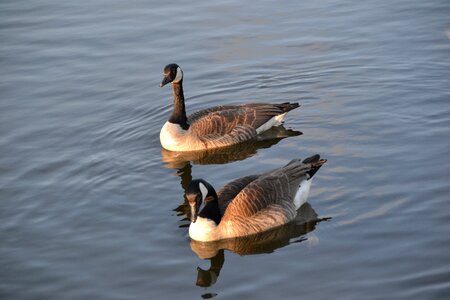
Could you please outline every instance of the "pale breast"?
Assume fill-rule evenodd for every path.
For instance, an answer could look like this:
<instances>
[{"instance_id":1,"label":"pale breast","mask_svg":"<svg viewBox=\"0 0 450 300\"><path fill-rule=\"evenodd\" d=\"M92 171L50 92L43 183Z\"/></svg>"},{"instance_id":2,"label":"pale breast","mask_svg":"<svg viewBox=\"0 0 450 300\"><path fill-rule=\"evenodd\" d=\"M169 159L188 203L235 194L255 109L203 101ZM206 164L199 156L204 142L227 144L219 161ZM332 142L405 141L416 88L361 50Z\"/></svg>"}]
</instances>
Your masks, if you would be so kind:
<instances>
[{"instance_id":1,"label":"pale breast","mask_svg":"<svg viewBox=\"0 0 450 300\"><path fill-rule=\"evenodd\" d=\"M168 150L175 151L180 150L180 146L181 148L185 142L186 130L181 129L180 125L169 122L166 122L162 128L160 132L160 140L161 144L164 148Z\"/></svg>"},{"instance_id":2,"label":"pale breast","mask_svg":"<svg viewBox=\"0 0 450 300\"><path fill-rule=\"evenodd\" d=\"M182 129L180 125L167 121L162 128L160 132L160 141L162 146L166 149L172 151L190 151L201 150L205 148L203 143L199 140L197 135L192 133L188 130Z\"/></svg>"},{"instance_id":3,"label":"pale breast","mask_svg":"<svg viewBox=\"0 0 450 300\"><path fill-rule=\"evenodd\" d=\"M189 236L193 239L199 241L210 241L217 240L221 239L221 237L217 231L217 227L215 222L206 218L198 217L196 222L195 223L191 223L189 229Z\"/></svg>"}]
</instances>

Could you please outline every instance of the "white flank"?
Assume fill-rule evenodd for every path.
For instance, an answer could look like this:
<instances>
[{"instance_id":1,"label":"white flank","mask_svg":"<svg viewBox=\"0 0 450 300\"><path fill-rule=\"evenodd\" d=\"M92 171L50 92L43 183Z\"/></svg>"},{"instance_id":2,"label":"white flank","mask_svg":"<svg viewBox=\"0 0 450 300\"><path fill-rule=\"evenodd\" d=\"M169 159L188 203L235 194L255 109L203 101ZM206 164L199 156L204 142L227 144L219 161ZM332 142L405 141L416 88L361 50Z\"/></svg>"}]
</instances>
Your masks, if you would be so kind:
<instances>
[{"instance_id":1,"label":"white flank","mask_svg":"<svg viewBox=\"0 0 450 300\"><path fill-rule=\"evenodd\" d=\"M189 236L193 239L199 241L208 241L220 239L216 236L215 235L217 227L216 223L212 220L206 218L198 217L195 223L191 223L189 227Z\"/></svg>"},{"instance_id":2,"label":"white flank","mask_svg":"<svg viewBox=\"0 0 450 300\"><path fill-rule=\"evenodd\" d=\"M268 121L256 129L257 134L259 134L270 129L272 127L281 125L283 121L285 116L288 113L284 113L273 117Z\"/></svg>"},{"instance_id":3,"label":"white flank","mask_svg":"<svg viewBox=\"0 0 450 300\"><path fill-rule=\"evenodd\" d=\"M310 191L311 183L312 179L308 180L304 179L300 184L299 189L298 189L294 198L294 204L297 210L300 206L307 202L307 199Z\"/></svg>"},{"instance_id":4,"label":"white flank","mask_svg":"<svg viewBox=\"0 0 450 300\"><path fill-rule=\"evenodd\" d=\"M160 132L160 140L161 144L165 149L173 151L182 150L184 150L179 148L181 148L184 141L184 135L185 135L187 131L181 128L181 126L167 121L162 128Z\"/></svg>"}]
</instances>

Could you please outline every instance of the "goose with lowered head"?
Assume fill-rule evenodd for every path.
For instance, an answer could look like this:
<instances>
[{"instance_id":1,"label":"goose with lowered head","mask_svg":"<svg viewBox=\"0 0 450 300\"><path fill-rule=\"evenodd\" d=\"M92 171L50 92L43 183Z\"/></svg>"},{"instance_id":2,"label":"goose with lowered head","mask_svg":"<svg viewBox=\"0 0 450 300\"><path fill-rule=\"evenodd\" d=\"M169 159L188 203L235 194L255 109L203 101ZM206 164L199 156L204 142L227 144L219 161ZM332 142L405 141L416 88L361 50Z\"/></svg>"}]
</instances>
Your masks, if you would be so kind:
<instances>
[{"instance_id":1,"label":"goose with lowered head","mask_svg":"<svg viewBox=\"0 0 450 300\"><path fill-rule=\"evenodd\" d=\"M193 180L186 190L186 197L191 209L191 223L189 229L189 235L193 240L202 241L213 241L250 235L262 232L287 223L295 219L297 215L297 209L306 202L309 193L312 177L326 161L317 154L304 160L298 159L293 160L283 167L258 175L252 175L236 179L227 184L217 193L209 183L202 179Z\"/></svg>"},{"instance_id":2,"label":"goose with lowered head","mask_svg":"<svg viewBox=\"0 0 450 300\"><path fill-rule=\"evenodd\" d=\"M233 145L253 139L259 134L275 126L281 125L287 112L298 107L299 103L290 103L288 102L276 104L258 103L253 103L238 105L227 105L217 106L198 111L188 116L186 115L183 88L183 72L177 64L169 64L164 69L164 76L160 86L172 83L174 105L172 114L169 119L162 128L160 134L160 140L163 148L172 151L193 151L224 147Z\"/></svg>"}]
</instances>

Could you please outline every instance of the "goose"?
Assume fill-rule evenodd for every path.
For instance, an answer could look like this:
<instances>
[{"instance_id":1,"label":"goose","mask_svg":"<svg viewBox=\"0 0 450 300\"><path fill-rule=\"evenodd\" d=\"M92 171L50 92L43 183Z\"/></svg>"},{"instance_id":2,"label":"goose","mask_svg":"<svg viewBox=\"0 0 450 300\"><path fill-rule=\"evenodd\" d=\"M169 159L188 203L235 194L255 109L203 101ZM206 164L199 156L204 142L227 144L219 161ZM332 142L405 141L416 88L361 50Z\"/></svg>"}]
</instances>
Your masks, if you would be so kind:
<instances>
[{"instance_id":1,"label":"goose","mask_svg":"<svg viewBox=\"0 0 450 300\"><path fill-rule=\"evenodd\" d=\"M317 154L303 160L299 159L294 159L284 166L259 175L250 175L233 180L216 192L212 185L202 179L192 180L186 190L185 195L190 207L191 215L191 223L189 227L189 236L196 241L206 242L246 236L263 232L282 225L294 220L297 215L297 211L307 200L313 176L326 161Z\"/></svg>"},{"instance_id":2,"label":"goose","mask_svg":"<svg viewBox=\"0 0 450 300\"><path fill-rule=\"evenodd\" d=\"M279 142L283 139L288 137L301 135L302 132L287 129L282 125L274 127L253 139L248 141L243 142L238 145L232 147L208 149L199 151L179 152L170 151L163 148L161 150L161 158L167 168L178 169L182 168L187 164L191 162L195 164L224 164L235 161L243 160L256 154L260 149L269 148Z\"/></svg>"},{"instance_id":3,"label":"goose","mask_svg":"<svg viewBox=\"0 0 450 300\"><path fill-rule=\"evenodd\" d=\"M229 239L207 242L198 241L191 239L190 244L191 249L200 259L209 259L214 257L223 249L230 251L241 256L267 253L271 253L278 249L286 246L292 243L301 242L308 240L308 244L314 240L310 240L303 237L308 233L314 231L316 227L320 222L329 220L329 217L319 218L317 214L309 203L304 203L297 211L297 215L295 219L287 224L259 233L247 236Z\"/></svg>"},{"instance_id":4,"label":"goose","mask_svg":"<svg viewBox=\"0 0 450 300\"><path fill-rule=\"evenodd\" d=\"M163 70L164 76L160 86L162 87L168 83L172 83L174 105L172 114L169 119L163 126L160 132L160 141L163 148L172 151L194 151L225 147L248 141L254 138L259 134L275 126L281 125L287 112L301 106L297 103L292 103L288 102L276 104L257 103L253 103L238 105L225 105L217 106L198 111L188 116L186 115L183 88L183 70L176 64L169 64Z\"/></svg>"}]
</instances>

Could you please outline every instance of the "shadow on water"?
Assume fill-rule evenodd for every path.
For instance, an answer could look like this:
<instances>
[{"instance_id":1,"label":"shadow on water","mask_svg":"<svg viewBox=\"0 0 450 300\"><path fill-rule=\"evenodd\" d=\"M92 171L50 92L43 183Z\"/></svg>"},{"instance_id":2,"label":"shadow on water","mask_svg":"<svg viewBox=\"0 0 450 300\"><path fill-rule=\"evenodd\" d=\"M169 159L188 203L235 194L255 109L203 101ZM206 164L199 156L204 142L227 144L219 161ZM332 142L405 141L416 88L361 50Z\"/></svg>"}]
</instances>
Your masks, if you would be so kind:
<instances>
[{"instance_id":1,"label":"shadow on water","mask_svg":"<svg viewBox=\"0 0 450 300\"><path fill-rule=\"evenodd\" d=\"M292 243L298 243L306 240L305 235L314 230L317 224L322 221L328 220L330 218L320 218L309 204L305 203L298 211L296 219L289 223L266 232L246 237L210 242L202 242L191 240L190 244L192 251L196 253L201 259L206 259L210 260L210 267L207 271L197 266L197 276L196 285L203 287L208 287L214 284L217 280L225 261L225 257L224 250L228 250L240 255L249 255L271 253L278 249L286 246Z\"/></svg>"},{"instance_id":2,"label":"shadow on water","mask_svg":"<svg viewBox=\"0 0 450 300\"><path fill-rule=\"evenodd\" d=\"M206 165L207 164L223 164L243 160L256 154L259 149L268 148L276 144L286 137L298 136L302 134L302 132L288 129L281 125L282 126L274 127L260 135L259 135L257 139L245 142L241 144L219 149L213 149L201 151L183 152L175 152L162 149L162 159L166 164L166 168L177 169L183 169L190 161L194 164Z\"/></svg>"}]
</instances>

